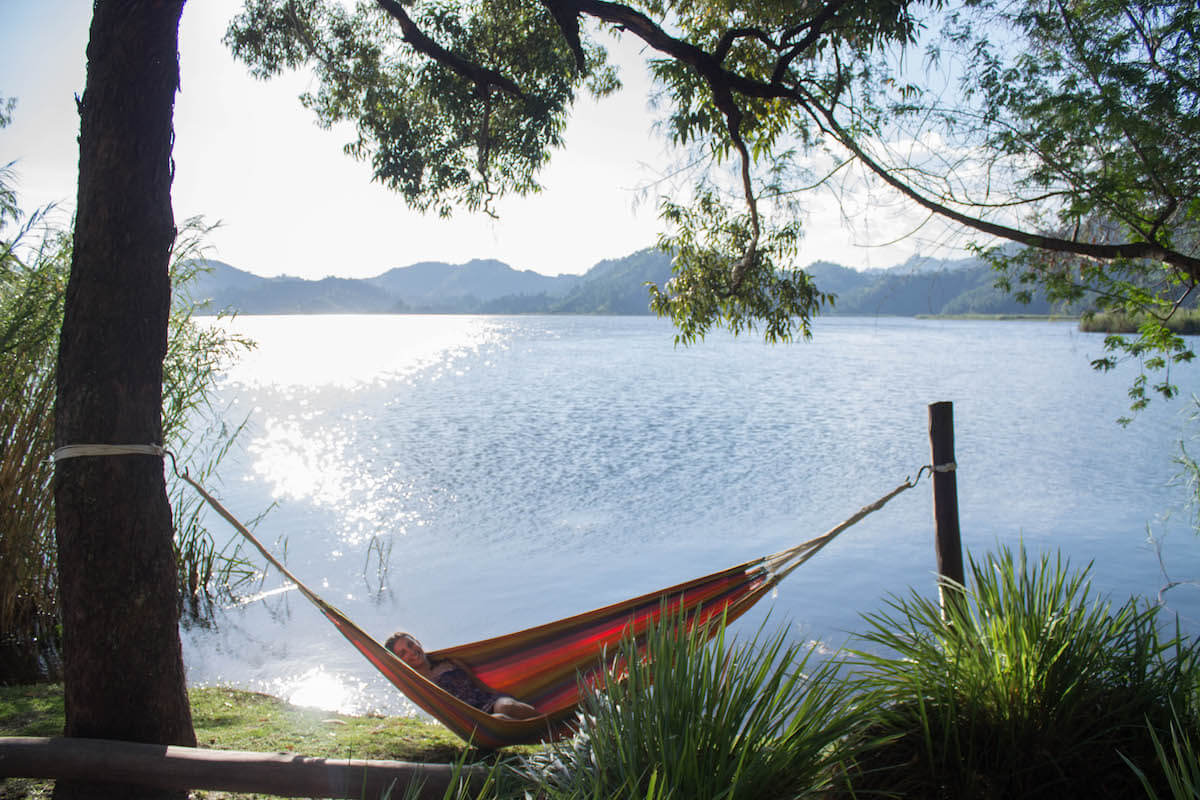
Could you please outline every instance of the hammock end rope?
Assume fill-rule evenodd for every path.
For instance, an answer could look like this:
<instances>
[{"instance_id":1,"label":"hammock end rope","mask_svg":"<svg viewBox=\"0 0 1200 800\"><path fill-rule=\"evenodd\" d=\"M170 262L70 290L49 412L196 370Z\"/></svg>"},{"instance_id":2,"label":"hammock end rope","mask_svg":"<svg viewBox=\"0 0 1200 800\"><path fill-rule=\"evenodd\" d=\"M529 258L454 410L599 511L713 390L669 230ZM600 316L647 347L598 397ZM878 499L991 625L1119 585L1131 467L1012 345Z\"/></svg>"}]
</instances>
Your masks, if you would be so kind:
<instances>
[{"instance_id":1,"label":"hammock end rope","mask_svg":"<svg viewBox=\"0 0 1200 800\"><path fill-rule=\"evenodd\" d=\"M931 474L953 472L957 469L954 461L938 465L924 464L916 474L915 478L906 477L904 481L891 491L873 502L861 508L853 515L823 534L798 545L763 558L769 581L776 585L818 552L838 535L867 516L877 511L898 495L917 486L926 470Z\"/></svg>"}]
</instances>

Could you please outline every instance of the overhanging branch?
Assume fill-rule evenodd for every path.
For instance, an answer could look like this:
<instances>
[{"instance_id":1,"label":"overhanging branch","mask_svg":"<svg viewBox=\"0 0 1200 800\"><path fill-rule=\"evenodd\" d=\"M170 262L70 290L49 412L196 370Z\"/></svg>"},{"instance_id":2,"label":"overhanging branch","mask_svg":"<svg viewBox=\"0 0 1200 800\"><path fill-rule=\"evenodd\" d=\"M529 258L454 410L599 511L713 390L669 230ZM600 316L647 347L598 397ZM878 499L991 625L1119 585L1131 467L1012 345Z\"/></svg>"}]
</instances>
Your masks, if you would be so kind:
<instances>
[{"instance_id":1,"label":"overhanging branch","mask_svg":"<svg viewBox=\"0 0 1200 800\"><path fill-rule=\"evenodd\" d=\"M517 98L525 99L525 95L517 84L511 79L494 70L484 67L447 50L419 29L400 3L395 0L376 0L377 5L396 21L401 28L403 40L415 49L452 70L472 82L484 93L491 87L496 87Z\"/></svg>"},{"instance_id":2,"label":"overhanging branch","mask_svg":"<svg viewBox=\"0 0 1200 800\"><path fill-rule=\"evenodd\" d=\"M923 208L974 230L1038 249L1081 256L1108 261L1120 259L1152 259L1159 260L1181 270L1193 281L1200 281L1200 259L1151 241L1110 244L1091 243L1032 233L965 214L925 196L876 161L837 120L832 110L809 98L802 104L812 113L819 113L823 126L867 168L886 183Z\"/></svg>"}]
</instances>

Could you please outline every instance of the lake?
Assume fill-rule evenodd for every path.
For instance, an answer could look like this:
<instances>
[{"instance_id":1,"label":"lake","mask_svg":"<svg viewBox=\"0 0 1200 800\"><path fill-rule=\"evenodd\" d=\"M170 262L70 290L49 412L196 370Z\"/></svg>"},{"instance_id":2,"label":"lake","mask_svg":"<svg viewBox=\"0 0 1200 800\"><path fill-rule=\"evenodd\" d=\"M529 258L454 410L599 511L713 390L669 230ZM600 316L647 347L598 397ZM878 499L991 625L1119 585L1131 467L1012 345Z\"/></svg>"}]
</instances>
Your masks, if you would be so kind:
<instances>
[{"instance_id":1,"label":"lake","mask_svg":"<svg viewBox=\"0 0 1200 800\"><path fill-rule=\"evenodd\" d=\"M256 530L297 575L380 640L396 629L411 630L430 649L505 633L696 577L816 537L928 464L927 405L944 399L954 402L960 514L965 548L980 555L1002 543L1040 553L1062 550L1079 568L1093 561L1094 586L1118 598L1155 595L1165 581L1148 532L1162 539L1163 560L1173 578L1200 578L1200 554L1174 455L1199 430L1189 419L1200 384L1195 368L1175 371L1182 399L1154 402L1125 429L1114 421L1127 412L1132 367L1098 375L1088 363L1102 354L1102 337L1059 322L829 318L817 320L812 341L773 346L720 333L693 347L675 347L669 323L645 317L377 316L239 317L234 326L259 345L222 379L217 402L247 427L212 488L244 520L271 508ZM187 626L183 646L191 684L226 683L344 712L419 713L272 570L257 596L219 613L214 627ZM794 637L838 648L889 595L935 591L931 486L927 479L834 541L735 626L739 635L751 636L761 624L789 625ZM1190 632L1200 632L1200 592L1183 585L1165 596ZM228 528L213 516L212 528L223 538Z\"/></svg>"}]
</instances>

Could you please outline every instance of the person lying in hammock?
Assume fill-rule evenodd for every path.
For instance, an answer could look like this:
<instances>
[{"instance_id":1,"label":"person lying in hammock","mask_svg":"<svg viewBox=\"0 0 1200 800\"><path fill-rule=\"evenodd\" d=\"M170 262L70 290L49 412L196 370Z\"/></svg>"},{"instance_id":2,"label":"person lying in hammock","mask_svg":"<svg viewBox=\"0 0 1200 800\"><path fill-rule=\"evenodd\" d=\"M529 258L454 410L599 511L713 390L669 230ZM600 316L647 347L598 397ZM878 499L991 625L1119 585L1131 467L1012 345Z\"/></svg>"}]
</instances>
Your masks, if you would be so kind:
<instances>
[{"instance_id":1,"label":"person lying in hammock","mask_svg":"<svg viewBox=\"0 0 1200 800\"><path fill-rule=\"evenodd\" d=\"M464 663L449 659L432 662L421 645L410 633L396 632L385 641L385 647L424 677L466 703L496 717L511 719L526 719L536 716L540 713L532 706L496 691L482 683Z\"/></svg>"}]
</instances>

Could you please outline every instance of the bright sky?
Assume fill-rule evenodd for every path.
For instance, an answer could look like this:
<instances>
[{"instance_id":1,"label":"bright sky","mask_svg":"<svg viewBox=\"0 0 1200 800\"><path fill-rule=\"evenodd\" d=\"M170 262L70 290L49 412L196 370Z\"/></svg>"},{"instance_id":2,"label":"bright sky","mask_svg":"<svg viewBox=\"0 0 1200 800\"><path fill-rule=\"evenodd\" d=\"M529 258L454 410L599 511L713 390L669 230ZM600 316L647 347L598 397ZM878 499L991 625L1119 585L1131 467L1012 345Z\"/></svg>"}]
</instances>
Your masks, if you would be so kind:
<instances>
[{"instance_id":1,"label":"bright sky","mask_svg":"<svg viewBox=\"0 0 1200 800\"><path fill-rule=\"evenodd\" d=\"M242 0L193 0L185 6L180 32L182 86L176 102L174 207L177 221L196 214L224 224L211 238L212 256L260 275L367 277L426 259L460 264L474 258L497 258L518 269L531 269L545 274L582 273L602 259L621 257L654 243L659 232L653 183L679 159L656 133L648 106L649 86L635 49L618 55L626 89L601 101L580 103L568 129L566 149L556 154L542 180L544 193L503 203L499 220L462 213L448 221L410 211L400 198L370 181L369 167L342 154L342 146L353 138L350 130L322 131L297 99L308 78L295 75L265 83L252 79L219 40ZM0 0L0 96L18 98L13 124L0 132L0 164L15 161L20 196L25 209L55 202L68 213L75 196L78 122L73 95L83 92L90 3L85 0ZM853 218L850 229L830 194L813 195L805 222L808 232L797 261L802 265L822 258L857 267L882 267L901 262L915 252L935 254L927 236L881 247L917 226L922 216L887 207ZM847 198L846 209L862 208L865 196Z\"/></svg>"}]
</instances>

